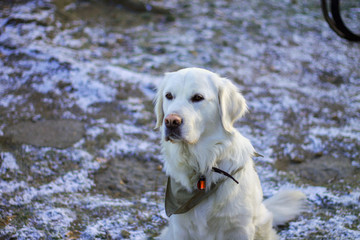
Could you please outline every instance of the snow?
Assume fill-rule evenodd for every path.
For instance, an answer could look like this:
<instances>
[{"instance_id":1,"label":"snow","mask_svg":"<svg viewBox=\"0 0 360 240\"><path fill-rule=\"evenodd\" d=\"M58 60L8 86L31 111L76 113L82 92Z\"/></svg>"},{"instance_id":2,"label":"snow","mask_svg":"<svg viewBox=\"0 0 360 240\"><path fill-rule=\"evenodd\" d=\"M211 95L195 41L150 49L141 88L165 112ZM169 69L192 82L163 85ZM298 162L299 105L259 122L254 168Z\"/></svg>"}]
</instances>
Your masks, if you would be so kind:
<instances>
[{"instance_id":1,"label":"snow","mask_svg":"<svg viewBox=\"0 0 360 240\"><path fill-rule=\"evenodd\" d=\"M31 203L31 202L35 197L46 196L52 195L57 193L76 192L82 191L89 190L94 184L93 180L88 178L88 172L85 170L70 172L61 177L58 178L54 181L36 188L28 186L21 186L25 189L19 194L10 199L9 203L12 205L18 205Z\"/></svg>"},{"instance_id":2,"label":"snow","mask_svg":"<svg viewBox=\"0 0 360 240\"><path fill-rule=\"evenodd\" d=\"M8 181L0 180L0 189L1 194L7 193L11 193L15 191L20 188L24 188L28 187L26 183L27 182L21 181L22 182L12 181Z\"/></svg>"},{"instance_id":3,"label":"snow","mask_svg":"<svg viewBox=\"0 0 360 240\"><path fill-rule=\"evenodd\" d=\"M75 219L75 214L68 210L69 209L57 208L53 208L48 210L42 211L40 211L37 216L39 219L38 223L44 225L51 225L56 226L55 230L58 231L66 231L66 230Z\"/></svg>"},{"instance_id":4,"label":"snow","mask_svg":"<svg viewBox=\"0 0 360 240\"><path fill-rule=\"evenodd\" d=\"M352 167L359 169L358 153L360 136L360 69L360 46L338 38L323 20L317 3L297 1L252 1L245 3L233 1L190 1L186 10L177 0L166 1L165 5L176 8L181 14L171 23L154 20L132 27L102 25L77 19L71 23L58 20L53 1L40 1L18 4L0 14L1 35L0 40L0 109L7 109L8 116L0 116L1 121L11 119L42 119L35 106L28 103L28 94L19 94L14 91L24 85L45 96L42 101L51 104L53 95L63 97L62 107L79 106L84 115L80 118L86 122L86 137L71 148L59 150L21 145L21 156L14 155L11 150L1 150L0 183L1 205L7 207L29 206L35 210L29 222L18 227L10 223L0 230L0 234L25 239L30 236L34 239L43 239L49 236L63 238L77 219L84 222L80 235L83 240L109 237L121 239L121 230L126 230L132 239L146 239L151 231L159 231L166 221L163 204L163 192L150 192L131 198L112 198L103 193L94 193L94 174L107 164L96 161L97 156L107 159L121 155L141 155L148 159L159 159L159 133L153 131L154 123L134 124L138 120L155 118L143 102L151 102L163 73L190 66L205 67L233 80L247 99L250 111L236 126L242 134L249 138L257 151L266 157L255 159L266 198L284 188L300 189L307 195L310 209L305 215L289 223L289 227L279 232L282 239L293 239L319 237L334 239L360 239L359 210L360 188L347 186L347 191L340 191L325 187L302 184L287 178L288 174L274 169L276 159L274 146L279 144L279 135L295 135L291 130L297 128L305 136L300 148L312 153L334 154L327 144L331 142L346 153L339 153L351 159ZM120 103L130 118L119 123L108 123L106 119L89 119L88 114L93 113L93 103ZM141 90L143 95L117 99L118 88L127 83ZM295 157L296 142L286 142L281 145L283 154ZM108 132L117 135L102 146L96 141ZM64 11L74 14L83 4L72 3L64 7ZM32 21L27 24L5 24L10 17ZM340 79L341 83L337 84L320 80L328 75ZM22 156L30 156L31 166L27 169L23 168ZM63 161L49 157L51 151L72 166L65 170ZM85 147L88 140L94 141L99 149L91 151ZM61 116L65 118L78 118L75 113L68 111ZM59 82L71 85L63 91L58 88ZM27 105L26 111L18 111L18 105ZM19 58L13 66L9 56ZM333 209L321 208L324 203L330 204ZM293 113L295 122L285 120ZM3 122L0 127L0 136L4 135ZM332 105L340 105L335 111ZM96 211L102 214L92 216ZM9 211L6 216L14 214Z\"/></svg>"},{"instance_id":5,"label":"snow","mask_svg":"<svg viewBox=\"0 0 360 240\"><path fill-rule=\"evenodd\" d=\"M2 159L2 163L0 169L0 174L3 174L7 172L5 171L15 171L19 170L19 166L17 165L15 157L10 153L6 152L2 152L4 153L1 153L0 158Z\"/></svg>"},{"instance_id":6,"label":"snow","mask_svg":"<svg viewBox=\"0 0 360 240\"><path fill-rule=\"evenodd\" d=\"M358 231L350 230L344 227L347 221L344 218L336 217L329 220L322 220L317 217L310 219L301 219L296 222L291 222L289 228L290 235L284 235L281 237L288 239L300 239L305 237L311 235L311 233L316 233L321 232L325 236L331 239L357 239L359 235L358 236Z\"/></svg>"}]
</instances>

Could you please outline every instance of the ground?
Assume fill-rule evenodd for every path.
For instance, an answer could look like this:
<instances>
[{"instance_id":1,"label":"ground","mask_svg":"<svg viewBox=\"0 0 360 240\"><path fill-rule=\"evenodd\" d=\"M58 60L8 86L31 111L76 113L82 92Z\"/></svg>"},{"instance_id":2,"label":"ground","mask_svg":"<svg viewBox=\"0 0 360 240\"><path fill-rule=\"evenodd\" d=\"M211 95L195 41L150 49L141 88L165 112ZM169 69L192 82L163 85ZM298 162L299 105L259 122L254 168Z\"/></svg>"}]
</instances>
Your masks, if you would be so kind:
<instances>
[{"instance_id":1,"label":"ground","mask_svg":"<svg viewBox=\"0 0 360 240\"><path fill-rule=\"evenodd\" d=\"M153 130L155 123L152 102L156 87L165 72L193 66L209 69L234 81L248 101L249 113L235 125L240 132L251 140L256 150L265 157L255 159L256 167L261 179L265 197L269 197L280 189L293 188L302 190L308 197L308 211L287 225L277 229L282 239L360 239L360 159L360 44L346 41L333 33L323 19L318 1L226 1L186 0L152 1L142 10L122 6L119 1L19 0L0 2L0 235L2 239L150 239L156 237L167 222L163 204L166 177L162 171L162 161L159 144L161 135ZM343 9L346 24L359 33L360 12L357 1L349 1Z\"/></svg>"}]
</instances>

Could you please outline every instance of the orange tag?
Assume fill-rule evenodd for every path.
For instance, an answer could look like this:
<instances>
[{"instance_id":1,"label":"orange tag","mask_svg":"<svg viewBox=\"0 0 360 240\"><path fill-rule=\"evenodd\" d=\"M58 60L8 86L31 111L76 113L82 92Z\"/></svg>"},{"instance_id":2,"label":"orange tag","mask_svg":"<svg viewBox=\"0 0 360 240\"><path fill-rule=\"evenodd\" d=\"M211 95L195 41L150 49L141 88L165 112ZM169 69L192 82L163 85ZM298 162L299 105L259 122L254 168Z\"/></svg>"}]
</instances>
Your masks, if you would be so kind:
<instances>
[{"instance_id":1,"label":"orange tag","mask_svg":"<svg viewBox=\"0 0 360 240\"><path fill-rule=\"evenodd\" d=\"M200 176L199 180L197 184L198 189L201 190L205 190L206 188L206 180L205 176Z\"/></svg>"}]
</instances>

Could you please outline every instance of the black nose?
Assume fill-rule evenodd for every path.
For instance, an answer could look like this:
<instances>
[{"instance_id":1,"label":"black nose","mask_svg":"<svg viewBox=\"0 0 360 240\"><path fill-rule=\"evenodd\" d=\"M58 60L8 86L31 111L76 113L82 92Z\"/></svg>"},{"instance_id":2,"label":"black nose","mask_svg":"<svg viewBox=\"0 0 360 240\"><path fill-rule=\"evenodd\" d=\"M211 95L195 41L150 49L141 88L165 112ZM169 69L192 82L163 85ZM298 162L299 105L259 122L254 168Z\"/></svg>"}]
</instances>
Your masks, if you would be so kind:
<instances>
[{"instance_id":1,"label":"black nose","mask_svg":"<svg viewBox=\"0 0 360 240\"><path fill-rule=\"evenodd\" d=\"M175 114L170 114L165 118L164 122L165 120L165 126L168 128L175 128L179 127L182 123L182 119L179 115Z\"/></svg>"}]
</instances>

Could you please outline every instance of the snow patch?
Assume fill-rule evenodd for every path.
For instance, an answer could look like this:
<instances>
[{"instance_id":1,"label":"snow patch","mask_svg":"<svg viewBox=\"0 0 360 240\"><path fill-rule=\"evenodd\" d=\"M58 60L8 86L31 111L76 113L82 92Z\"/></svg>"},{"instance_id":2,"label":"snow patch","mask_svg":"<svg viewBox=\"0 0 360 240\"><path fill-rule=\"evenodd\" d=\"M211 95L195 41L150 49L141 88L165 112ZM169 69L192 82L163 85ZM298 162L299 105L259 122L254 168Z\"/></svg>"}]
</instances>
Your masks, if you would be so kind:
<instances>
[{"instance_id":1,"label":"snow patch","mask_svg":"<svg viewBox=\"0 0 360 240\"><path fill-rule=\"evenodd\" d=\"M0 169L0 174L3 174L7 172L8 171L12 171L14 172L19 170L19 166L17 165L15 157L10 153L6 152L2 152L0 156L1 156L2 162Z\"/></svg>"}]
</instances>

